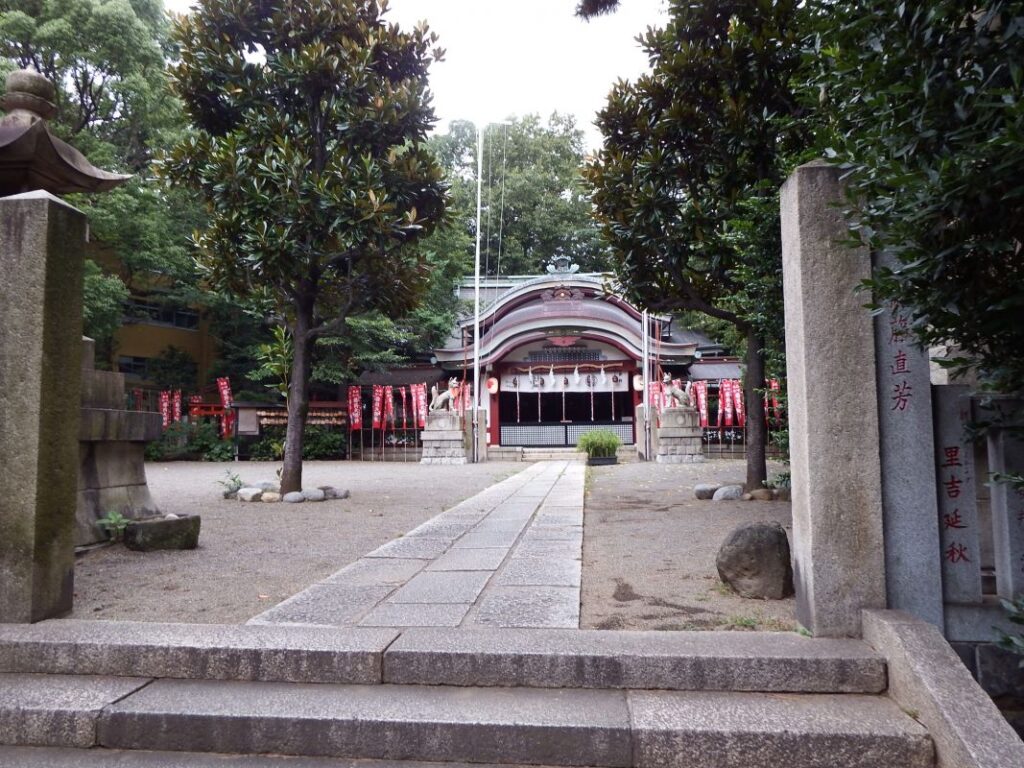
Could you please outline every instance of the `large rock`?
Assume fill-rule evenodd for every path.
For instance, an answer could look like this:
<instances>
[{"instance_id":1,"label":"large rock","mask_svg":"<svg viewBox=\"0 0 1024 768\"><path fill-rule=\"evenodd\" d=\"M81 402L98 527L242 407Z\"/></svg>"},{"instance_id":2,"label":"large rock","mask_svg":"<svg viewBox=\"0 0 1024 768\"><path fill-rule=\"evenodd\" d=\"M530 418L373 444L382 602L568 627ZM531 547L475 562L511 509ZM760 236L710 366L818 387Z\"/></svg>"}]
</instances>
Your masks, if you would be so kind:
<instances>
[{"instance_id":1,"label":"large rock","mask_svg":"<svg viewBox=\"0 0 1024 768\"><path fill-rule=\"evenodd\" d=\"M694 488L695 497L700 500L708 500L713 498L714 494L718 491L721 486L718 484L713 484L704 483L700 484L697 484Z\"/></svg>"},{"instance_id":2,"label":"large rock","mask_svg":"<svg viewBox=\"0 0 1024 768\"><path fill-rule=\"evenodd\" d=\"M157 518L130 522L124 532L124 543L128 549L140 551L193 549L197 547L201 524L201 519L198 514L180 517Z\"/></svg>"},{"instance_id":3,"label":"large rock","mask_svg":"<svg viewBox=\"0 0 1024 768\"><path fill-rule=\"evenodd\" d=\"M247 487L238 489L236 496L238 500L244 502L251 502L260 501L263 493L263 489L256 487Z\"/></svg>"},{"instance_id":4,"label":"large rock","mask_svg":"<svg viewBox=\"0 0 1024 768\"><path fill-rule=\"evenodd\" d=\"M772 489L768 488L757 488L750 492L750 495L753 500L766 501L770 501L774 498Z\"/></svg>"},{"instance_id":5,"label":"large rock","mask_svg":"<svg viewBox=\"0 0 1024 768\"><path fill-rule=\"evenodd\" d=\"M729 585L742 597L768 599L781 599L794 593L789 542L785 530L778 522L753 522L740 525L731 532L718 552L716 563L721 580Z\"/></svg>"},{"instance_id":6,"label":"large rock","mask_svg":"<svg viewBox=\"0 0 1024 768\"><path fill-rule=\"evenodd\" d=\"M326 496L325 492L318 488L314 488L310 489L304 489L301 491L302 495L306 501L317 502L325 500Z\"/></svg>"},{"instance_id":7,"label":"large rock","mask_svg":"<svg viewBox=\"0 0 1024 768\"><path fill-rule=\"evenodd\" d=\"M281 495L276 492L267 490L263 492L261 500L266 503L272 503L281 501Z\"/></svg>"},{"instance_id":8,"label":"large rock","mask_svg":"<svg viewBox=\"0 0 1024 768\"><path fill-rule=\"evenodd\" d=\"M282 500L287 503L301 503L306 500L302 492L298 491L293 491L283 495Z\"/></svg>"},{"instance_id":9,"label":"large rock","mask_svg":"<svg viewBox=\"0 0 1024 768\"><path fill-rule=\"evenodd\" d=\"M743 488L739 485L727 485L719 488L715 491L712 497L712 501L717 501L740 500L743 495Z\"/></svg>"}]
</instances>

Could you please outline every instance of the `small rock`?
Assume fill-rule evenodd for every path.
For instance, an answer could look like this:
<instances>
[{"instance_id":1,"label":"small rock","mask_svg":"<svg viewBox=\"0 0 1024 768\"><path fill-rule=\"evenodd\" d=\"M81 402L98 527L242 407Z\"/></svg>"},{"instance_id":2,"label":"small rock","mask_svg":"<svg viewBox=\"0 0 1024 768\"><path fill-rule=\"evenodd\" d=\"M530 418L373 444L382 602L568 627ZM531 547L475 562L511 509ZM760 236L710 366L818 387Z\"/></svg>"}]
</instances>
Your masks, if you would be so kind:
<instances>
[{"instance_id":1,"label":"small rock","mask_svg":"<svg viewBox=\"0 0 1024 768\"><path fill-rule=\"evenodd\" d=\"M237 495L238 500L245 502L251 502L260 501L261 497L263 493L263 489L258 487L246 487L238 490Z\"/></svg>"},{"instance_id":2,"label":"small rock","mask_svg":"<svg viewBox=\"0 0 1024 768\"><path fill-rule=\"evenodd\" d=\"M752 500L754 498L751 493L744 493L740 498L741 500L748 501Z\"/></svg>"},{"instance_id":3,"label":"small rock","mask_svg":"<svg viewBox=\"0 0 1024 768\"><path fill-rule=\"evenodd\" d=\"M773 500L773 493L771 488L759 488L750 492L751 499L762 501L769 501Z\"/></svg>"},{"instance_id":4,"label":"small rock","mask_svg":"<svg viewBox=\"0 0 1024 768\"><path fill-rule=\"evenodd\" d=\"M287 503L301 503L305 501L305 497L303 496L302 492L296 491L285 493L282 500Z\"/></svg>"},{"instance_id":5,"label":"small rock","mask_svg":"<svg viewBox=\"0 0 1024 768\"><path fill-rule=\"evenodd\" d=\"M696 498L700 500L707 500L712 499L715 493L721 486L716 484L701 483L703 484L697 484L694 488Z\"/></svg>"},{"instance_id":6,"label":"small rock","mask_svg":"<svg viewBox=\"0 0 1024 768\"><path fill-rule=\"evenodd\" d=\"M741 485L727 485L719 488L714 492L713 501L738 500L743 496L743 489Z\"/></svg>"},{"instance_id":7,"label":"small rock","mask_svg":"<svg viewBox=\"0 0 1024 768\"><path fill-rule=\"evenodd\" d=\"M317 502L325 500L326 496L325 492L317 487L312 489L304 489L300 492L306 501Z\"/></svg>"},{"instance_id":8,"label":"small rock","mask_svg":"<svg viewBox=\"0 0 1024 768\"><path fill-rule=\"evenodd\" d=\"M177 515L173 513L168 513L164 515L164 519L169 520L173 520L180 519L180 516Z\"/></svg>"},{"instance_id":9,"label":"small rock","mask_svg":"<svg viewBox=\"0 0 1024 768\"><path fill-rule=\"evenodd\" d=\"M754 522L740 525L729 534L719 551L716 560L719 577L742 597L765 599L781 599L793 594L793 579L788 538L782 526L776 522Z\"/></svg>"},{"instance_id":10,"label":"small rock","mask_svg":"<svg viewBox=\"0 0 1024 768\"><path fill-rule=\"evenodd\" d=\"M281 501L281 496L279 493L271 491L265 491L262 496L262 502L277 502Z\"/></svg>"},{"instance_id":11,"label":"small rock","mask_svg":"<svg viewBox=\"0 0 1024 768\"><path fill-rule=\"evenodd\" d=\"M323 491L327 500L338 499L347 499L350 495L350 491L347 489L339 491L339 490L331 486L320 486L319 490Z\"/></svg>"},{"instance_id":12,"label":"small rock","mask_svg":"<svg viewBox=\"0 0 1024 768\"><path fill-rule=\"evenodd\" d=\"M280 491L280 485L278 482L270 481L263 481L256 484L255 486L263 490L270 491L277 493L281 492Z\"/></svg>"}]
</instances>

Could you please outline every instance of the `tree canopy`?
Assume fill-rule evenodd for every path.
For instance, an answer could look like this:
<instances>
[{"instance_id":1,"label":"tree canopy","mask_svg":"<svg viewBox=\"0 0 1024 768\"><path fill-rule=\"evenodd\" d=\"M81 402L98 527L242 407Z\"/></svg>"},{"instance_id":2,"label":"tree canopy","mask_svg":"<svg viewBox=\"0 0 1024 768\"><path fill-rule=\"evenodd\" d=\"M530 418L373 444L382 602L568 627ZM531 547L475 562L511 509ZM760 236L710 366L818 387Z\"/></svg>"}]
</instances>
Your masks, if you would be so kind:
<instances>
[{"instance_id":1,"label":"tree canopy","mask_svg":"<svg viewBox=\"0 0 1024 768\"><path fill-rule=\"evenodd\" d=\"M914 333L924 345L956 343L964 354L953 362L959 372L976 367L990 386L1005 392L1024 391L1024 180L1024 2L938 0L924 5L860 0L847 3L816 3L820 15L818 77L809 84L825 96L823 103L829 122L818 146L844 169L856 239L875 251L888 251L898 259L898 267L877 273L871 285L877 303L898 302L911 313Z\"/></svg>"},{"instance_id":2,"label":"tree canopy","mask_svg":"<svg viewBox=\"0 0 1024 768\"><path fill-rule=\"evenodd\" d=\"M387 5L371 0L313 0L309 2L209 0L193 13L176 21L172 37L180 49L180 61L170 68L174 89L183 101L193 129L162 162L167 177L198 190L206 204L210 224L195 237L199 258L212 282L243 297L266 289L290 335L293 348L282 490L301 489L302 437L306 419L313 346L317 339L345 334L348 319L376 309L397 317L409 309L424 285L425 261L412 245L431 231L445 209L445 190L440 169L424 142L434 119L427 87L427 68L443 53L430 47L437 41L424 24L407 33L382 18Z\"/></svg>"},{"instance_id":3,"label":"tree canopy","mask_svg":"<svg viewBox=\"0 0 1024 768\"><path fill-rule=\"evenodd\" d=\"M482 235L482 270L485 275L539 273L556 253L568 255L585 270L602 271L610 266L607 252L591 214L590 194L579 175L584 163L583 136L571 116L554 113L544 122L537 114L510 119L505 123L487 126L484 133ZM431 139L452 183L452 219L468 235L465 244L471 256L475 239L476 217L476 128L467 121L453 121L447 133Z\"/></svg>"},{"instance_id":4,"label":"tree canopy","mask_svg":"<svg viewBox=\"0 0 1024 768\"><path fill-rule=\"evenodd\" d=\"M168 144L182 128L182 106L165 87L164 64L169 47L162 0L17 0L0 0L0 54L5 68L32 68L42 73L56 85L58 113L51 128L102 167L136 175L129 183L105 194L73 196L71 202L88 215L94 242L114 256L119 269L105 271L91 261L86 266L84 302L85 330L106 353L123 314L122 301L130 293L145 293L158 287L162 298L195 298L196 275L186 239L201 217L194 203L183 193L163 190L154 185L149 169L153 155Z\"/></svg>"},{"instance_id":5,"label":"tree canopy","mask_svg":"<svg viewBox=\"0 0 1024 768\"><path fill-rule=\"evenodd\" d=\"M694 310L734 324L747 339L746 412L761 413L766 346L782 342L781 252L777 190L807 137L795 88L801 65L800 7L796 0L700 2L674 0L669 7L669 22L664 29L650 30L640 39L653 69L632 83L617 82L597 120L605 144L585 173L594 190L594 209L612 249L616 275L628 295L645 307L664 311ZM760 419L750 420L747 486L759 486L766 477Z\"/></svg>"}]
</instances>

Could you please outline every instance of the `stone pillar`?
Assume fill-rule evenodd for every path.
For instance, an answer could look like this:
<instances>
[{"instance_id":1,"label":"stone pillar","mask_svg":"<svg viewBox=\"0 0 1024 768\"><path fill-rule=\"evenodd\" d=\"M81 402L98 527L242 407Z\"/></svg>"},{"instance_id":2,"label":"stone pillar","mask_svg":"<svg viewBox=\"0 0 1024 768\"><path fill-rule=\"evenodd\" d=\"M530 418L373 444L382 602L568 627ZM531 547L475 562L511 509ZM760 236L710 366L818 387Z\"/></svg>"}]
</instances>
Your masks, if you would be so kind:
<instances>
[{"instance_id":1,"label":"stone pillar","mask_svg":"<svg viewBox=\"0 0 1024 768\"><path fill-rule=\"evenodd\" d=\"M0 198L0 418L0 464L4 469L4 484L0 512L0 623L34 622L68 613L72 609L79 416L81 339L82 264L86 230L86 216L49 193L40 191Z\"/></svg>"},{"instance_id":2,"label":"stone pillar","mask_svg":"<svg viewBox=\"0 0 1024 768\"><path fill-rule=\"evenodd\" d=\"M457 411L436 410L428 412L426 426L421 433L422 447L421 464L467 464L466 438L460 422L460 415Z\"/></svg>"},{"instance_id":3,"label":"stone pillar","mask_svg":"<svg viewBox=\"0 0 1024 768\"><path fill-rule=\"evenodd\" d=\"M993 482L991 486L991 505L997 593L1000 598L1014 600L1024 594L1024 491L1014 489L1008 482ZM1015 398L993 398L992 411L997 416L988 434L989 469L992 474L1024 474L1024 423L1020 420L1024 407L1024 401Z\"/></svg>"},{"instance_id":4,"label":"stone pillar","mask_svg":"<svg viewBox=\"0 0 1024 768\"><path fill-rule=\"evenodd\" d=\"M664 409L661 413L661 423L657 431L657 448L656 459L657 463L691 463L704 461L702 437L703 431L699 424L699 414L695 409L687 407L673 407Z\"/></svg>"},{"instance_id":5,"label":"stone pillar","mask_svg":"<svg viewBox=\"0 0 1024 768\"><path fill-rule=\"evenodd\" d=\"M781 190L782 240L792 479L793 551L798 620L816 636L860 636L861 609L886 607L886 592L876 383L872 319L864 305L870 297L855 290L871 273L867 251L850 249L840 242L848 233L837 204L843 197L838 170L820 161L798 167Z\"/></svg>"},{"instance_id":6,"label":"stone pillar","mask_svg":"<svg viewBox=\"0 0 1024 768\"><path fill-rule=\"evenodd\" d=\"M161 416L157 412L125 411L124 374L94 370L94 341L83 337L79 453L75 546L82 546L106 540L107 532L98 527L97 521L111 511L121 512L125 517L137 520L161 515L149 492L145 473L144 452L146 443L159 439L162 428Z\"/></svg>"},{"instance_id":7,"label":"stone pillar","mask_svg":"<svg viewBox=\"0 0 1024 768\"><path fill-rule=\"evenodd\" d=\"M909 311L894 303L874 317L880 442L881 480L888 608L905 611L944 630L939 524L936 513L937 506L929 355L914 342ZM889 254L874 255L874 269L896 268L896 260Z\"/></svg>"},{"instance_id":8,"label":"stone pillar","mask_svg":"<svg viewBox=\"0 0 1024 768\"><path fill-rule=\"evenodd\" d=\"M961 604L978 604L982 602L980 524L978 505L973 442L968 439L967 428L972 419L971 387L946 384L933 386L933 396L935 459L940 537L942 588L945 602Z\"/></svg>"}]
</instances>

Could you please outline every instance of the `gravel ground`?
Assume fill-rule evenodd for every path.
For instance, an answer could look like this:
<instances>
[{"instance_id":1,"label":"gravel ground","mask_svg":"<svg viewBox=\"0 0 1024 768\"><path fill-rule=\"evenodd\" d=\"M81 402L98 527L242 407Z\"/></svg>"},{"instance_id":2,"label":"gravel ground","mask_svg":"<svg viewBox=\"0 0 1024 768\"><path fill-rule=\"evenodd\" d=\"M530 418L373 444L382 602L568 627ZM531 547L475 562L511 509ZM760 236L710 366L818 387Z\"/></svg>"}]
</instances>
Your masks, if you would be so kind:
<instances>
[{"instance_id":1,"label":"gravel ground","mask_svg":"<svg viewBox=\"0 0 1024 768\"><path fill-rule=\"evenodd\" d=\"M147 475L153 498L164 512L202 514L202 528L198 550L136 553L119 546L96 549L79 556L76 563L74 618L88 618L203 623L241 623L312 584L449 507L528 466L520 463L490 463L462 466L431 466L409 463L305 462L304 486L329 485L352 492L349 499L299 504L245 503L223 499L220 484L227 471L236 472L249 483L275 479L276 463L247 462L236 464L178 462L147 464Z\"/></svg>"},{"instance_id":2,"label":"gravel ground","mask_svg":"<svg viewBox=\"0 0 1024 768\"><path fill-rule=\"evenodd\" d=\"M698 501L692 487L699 482L743 483L746 465L737 460L715 460L693 465L678 464L634 463L589 468L585 514L581 624L584 628L677 630L692 629L752 629L785 631L794 629L794 598L776 601L743 599L731 591L719 580L715 563L717 551L729 532L740 523L761 520L777 521L791 530L790 502L735 501L727 502ZM783 467L769 466L769 477Z\"/></svg>"},{"instance_id":3,"label":"gravel ground","mask_svg":"<svg viewBox=\"0 0 1024 768\"><path fill-rule=\"evenodd\" d=\"M95 549L78 556L74 618L90 618L201 623L242 623L460 501L527 467L523 463L496 463L460 466L426 466L410 463L306 462L305 486L330 485L351 490L350 499L293 505L223 501L219 484L227 471L238 472L248 483L274 478L275 463L212 464L179 462L146 465L152 495L164 512L202 514L202 532L198 550L136 553L119 546ZM697 502L691 488L698 482L741 482L745 470L741 461L718 460L696 465L627 464L590 468L586 503L581 622L587 628L660 629L793 629L793 600L759 601L740 598L720 584L714 561L719 546L733 526L749 520L776 520L790 527L789 502Z\"/></svg>"}]
</instances>

